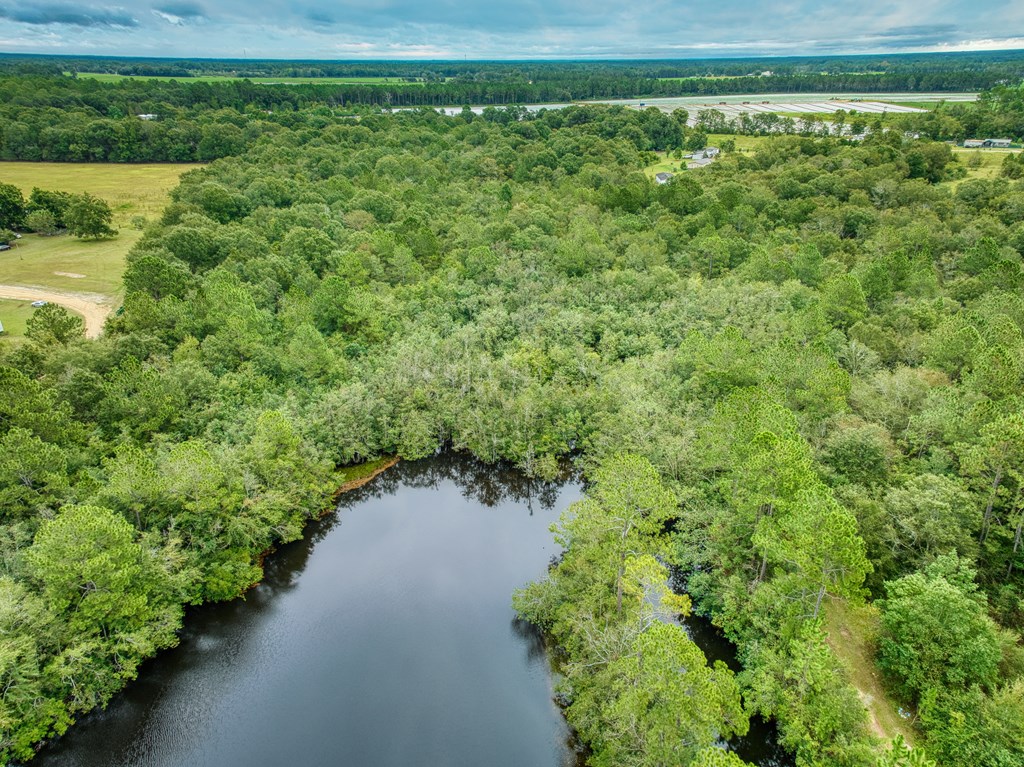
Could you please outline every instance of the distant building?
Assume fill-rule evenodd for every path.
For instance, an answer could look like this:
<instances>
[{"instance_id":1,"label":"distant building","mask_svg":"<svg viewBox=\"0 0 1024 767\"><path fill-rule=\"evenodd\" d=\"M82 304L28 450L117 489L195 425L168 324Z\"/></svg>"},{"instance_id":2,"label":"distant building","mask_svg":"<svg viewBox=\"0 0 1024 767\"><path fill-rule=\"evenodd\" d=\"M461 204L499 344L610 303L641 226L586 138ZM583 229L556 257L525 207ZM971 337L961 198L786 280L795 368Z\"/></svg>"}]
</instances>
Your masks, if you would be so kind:
<instances>
[{"instance_id":1,"label":"distant building","mask_svg":"<svg viewBox=\"0 0 1024 767\"><path fill-rule=\"evenodd\" d=\"M1012 140L1000 138L987 138L985 139L968 139L963 142L964 148L1012 148Z\"/></svg>"},{"instance_id":2,"label":"distant building","mask_svg":"<svg viewBox=\"0 0 1024 767\"><path fill-rule=\"evenodd\" d=\"M720 155L720 149L716 147L705 147L704 149L696 150L691 153L683 155L683 158L704 164L713 160Z\"/></svg>"},{"instance_id":3,"label":"distant building","mask_svg":"<svg viewBox=\"0 0 1024 767\"><path fill-rule=\"evenodd\" d=\"M157 119L158 115L150 113L143 114L138 114L137 117L142 120L149 121Z\"/></svg>"},{"instance_id":4,"label":"distant building","mask_svg":"<svg viewBox=\"0 0 1024 767\"><path fill-rule=\"evenodd\" d=\"M669 182L674 176L674 174L666 172L660 172L655 175L655 180L657 184L665 184Z\"/></svg>"}]
</instances>

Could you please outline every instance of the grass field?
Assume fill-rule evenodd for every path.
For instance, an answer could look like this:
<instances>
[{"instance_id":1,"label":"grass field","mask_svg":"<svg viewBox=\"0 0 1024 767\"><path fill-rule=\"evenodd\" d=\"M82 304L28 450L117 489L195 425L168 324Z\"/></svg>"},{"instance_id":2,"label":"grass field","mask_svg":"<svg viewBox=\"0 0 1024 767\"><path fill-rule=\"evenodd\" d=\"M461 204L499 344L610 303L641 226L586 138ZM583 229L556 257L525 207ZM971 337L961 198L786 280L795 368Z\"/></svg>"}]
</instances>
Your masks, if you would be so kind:
<instances>
[{"instance_id":1,"label":"grass field","mask_svg":"<svg viewBox=\"0 0 1024 767\"><path fill-rule=\"evenodd\" d=\"M34 310L29 301L4 300L0 298L0 322L3 326L4 333L0 335L0 339L17 339L23 337L27 321Z\"/></svg>"},{"instance_id":2,"label":"grass field","mask_svg":"<svg viewBox=\"0 0 1024 767\"><path fill-rule=\"evenodd\" d=\"M123 227L118 237L106 240L88 241L65 235L50 237L27 233L10 251L0 253L0 284L48 288L63 291L100 294L110 296L116 295L120 289L125 256L141 235L141 231Z\"/></svg>"},{"instance_id":3,"label":"grass field","mask_svg":"<svg viewBox=\"0 0 1024 767\"><path fill-rule=\"evenodd\" d=\"M155 164L151 165L0 162L0 181L18 186L27 195L33 187L78 193L87 191L107 201L114 211L114 226L121 231L118 237L109 240L85 241L66 235L51 237L27 234L10 250L0 254L0 283L51 288L63 291L94 293L112 296L118 292L126 254L142 234L129 223L134 216L141 215L153 221L167 203L168 194L184 171L201 166L186 164Z\"/></svg>"},{"instance_id":4,"label":"grass field","mask_svg":"<svg viewBox=\"0 0 1024 767\"><path fill-rule=\"evenodd\" d=\"M721 146L722 142L728 140L734 141L736 152L746 153L755 152L767 142L772 137L764 136L755 136L724 134L708 134L707 139L708 146Z\"/></svg>"},{"instance_id":5,"label":"grass field","mask_svg":"<svg viewBox=\"0 0 1024 767\"><path fill-rule=\"evenodd\" d=\"M952 189L954 189L966 180L977 179L992 179L998 177L1002 163L1007 154L1018 153L1023 150L1003 149L967 149L960 147L953 147L953 153L968 171L965 178L942 183ZM971 166L977 163L976 167Z\"/></svg>"},{"instance_id":6,"label":"grass field","mask_svg":"<svg viewBox=\"0 0 1024 767\"><path fill-rule=\"evenodd\" d=\"M658 160L644 169L645 174L650 178L653 179L657 173L665 172L678 173L686 170L686 160L677 160L671 157L665 152L657 152Z\"/></svg>"},{"instance_id":7,"label":"grass field","mask_svg":"<svg viewBox=\"0 0 1024 767\"><path fill-rule=\"evenodd\" d=\"M423 86L423 82L410 82L399 78L379 77L250 77L249 81L259 84L284 84L288 85L301 84L353 84L407 86ZM92 73L78 72L78 78L97 80L103 82L115 82L126 79L194 82L195 83L211 83L235 81L243 78L227 75L215 75L186 77L172 76L125 75L106 73Z\"/></svg>"}]
</instances>

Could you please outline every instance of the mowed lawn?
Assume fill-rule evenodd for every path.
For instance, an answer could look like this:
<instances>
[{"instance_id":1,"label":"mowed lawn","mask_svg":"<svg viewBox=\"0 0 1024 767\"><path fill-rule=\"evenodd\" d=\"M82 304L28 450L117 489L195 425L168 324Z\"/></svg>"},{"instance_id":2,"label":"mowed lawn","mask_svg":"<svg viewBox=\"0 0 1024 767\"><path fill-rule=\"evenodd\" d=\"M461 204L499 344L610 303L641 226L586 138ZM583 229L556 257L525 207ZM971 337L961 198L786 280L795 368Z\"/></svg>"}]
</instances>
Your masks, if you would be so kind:
<instances>
[{"instance_id":1,"label":"mowed lawn","mask_svg":"<svg viewBox=\"0 0 1024 767\"><path fill-rule=\"evenodd\" d=\"M176 76L123 75L111 73L94 73L78 72L77 77L81 79L92 79L104 82L115 82L127 79L142 80L177 81L199 83L212 83L236 81L246 79L257 84L316 84L327 85L334 84L412 86L422 86L424 81L408 81L398 77L354 76L324 77L286 77L260 76L244 78L230 75Z\"/></svg>"},{"instance_id":2,"label":"mowed lawn","mask_svg":"<svg viewBox=\"0 0 1024 767\"><path fill-rule=\"evenodd\" d=\"M17 338L24 336L27 321L34 310L29 301L5 300L0 298L0 322L3 326L4 333L0 335L0 339Z\"/></svg>"},{"instance_id":3,"label":"mowed lawn","mask_svg":"<svg viewBox=\"0 0 1024 767\"><path fill-rule=\"evenodd\" d=\"M132 219L140 215L151 221L157 218L167 203L169 191L177 185L179 176L185 171L202 166L193 164L151 164L147 165L4 162L0 164L0 182L17 185L27 197L33 187L77 193L89 192L105 200L114 212L114 227L120 231L116 238L96 241L82 240L66 235L47 237L26 233L10 251L0 253L0 284L12 284L113 296L119 291L125 256L142 232L133 226Z\"/></svg>"}]
</instances>

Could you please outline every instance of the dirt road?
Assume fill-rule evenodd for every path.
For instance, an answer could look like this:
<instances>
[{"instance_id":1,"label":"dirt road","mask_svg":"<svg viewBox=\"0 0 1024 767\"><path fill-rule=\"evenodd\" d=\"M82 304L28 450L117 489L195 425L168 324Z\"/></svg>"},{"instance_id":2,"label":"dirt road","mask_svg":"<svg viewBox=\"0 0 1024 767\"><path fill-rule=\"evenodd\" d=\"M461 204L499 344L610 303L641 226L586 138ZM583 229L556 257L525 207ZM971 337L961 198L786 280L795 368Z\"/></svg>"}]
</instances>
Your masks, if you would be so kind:
<instances>
[{"instance_id":1,"label":"dirt road","mask_svg":"<svg viewBox=\"0 0 1024 767\"><path fill-rule=\"evenodd\" d=\"M7 299L35 301L40 300L58 304L84 317L86 337L97 338L102 331L103 324L113 308L104 302L109 300L106 296L84 293L79 294L7 285L0 285L0 298Z\"/></svg>"}]
</instances>

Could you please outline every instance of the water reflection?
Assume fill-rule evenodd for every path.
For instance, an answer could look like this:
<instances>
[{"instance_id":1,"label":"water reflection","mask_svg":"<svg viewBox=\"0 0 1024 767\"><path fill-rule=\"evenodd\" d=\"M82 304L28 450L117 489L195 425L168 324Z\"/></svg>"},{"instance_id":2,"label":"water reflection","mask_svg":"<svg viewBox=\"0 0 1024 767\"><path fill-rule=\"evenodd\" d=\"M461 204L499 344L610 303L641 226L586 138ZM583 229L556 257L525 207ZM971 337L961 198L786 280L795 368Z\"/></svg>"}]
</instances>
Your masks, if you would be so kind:
<instances>
[{"instance_id":1,"label":"water reflection","mask_svg":"<svg viewBox=\"0 0 1024 767\"><path fill-rule=\"evenodd\" d=\"M312 524L305 539L282 547L266 559L266 579L242 600L190 610L179 646L143 666L140 676L106 710L86 716L63 739L45 749L35 763L47 767L256 767L289 764L371 767L445 767L455 765L582 767L583 759L553 699L552 680L543 637L510 609L512 590L542 575L558 551L547 528L582 493L579 479L568 474L553 484L528 478L510 468L489 466L467 457L449 454L415 462L403 462L340 500L338 512ZM754 719L749 736L729 744L741 757L762 767L789 767L792 763L778 747L772 726ZM735 665L735 650L708 621L689 619L686 628L709 657Z\"/></svg>"},{"instance_id":2,"label":"water reflection","mask_svg":"<svg viewBox=\"0 0 1024 767\"><path fill-rule=\"evenodd\" d=\"M556 549L547 528L581 492L576 480L546 483L454 454L417 462L404 462L342 499L338 513L312 524L306 540L283 546L266 560L266 580L239 601L191 610L180 646L145 665L138 679L105 710L88 716L37 759L43 767L139 767L328 764L374 767L472 765L559 767L576 764L570 733L555 703L542 639L531 626L515 619L509 600L512 590L543 575Z\"/></svg>"}]
</instances>

